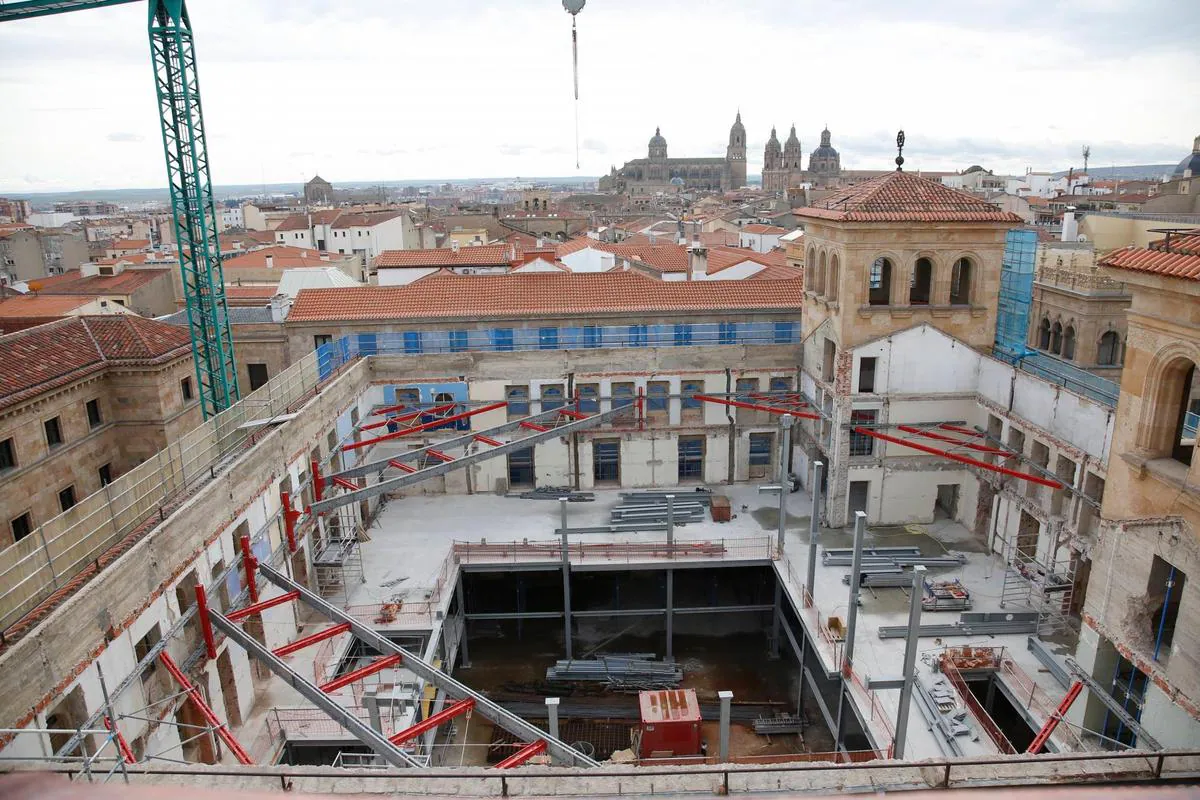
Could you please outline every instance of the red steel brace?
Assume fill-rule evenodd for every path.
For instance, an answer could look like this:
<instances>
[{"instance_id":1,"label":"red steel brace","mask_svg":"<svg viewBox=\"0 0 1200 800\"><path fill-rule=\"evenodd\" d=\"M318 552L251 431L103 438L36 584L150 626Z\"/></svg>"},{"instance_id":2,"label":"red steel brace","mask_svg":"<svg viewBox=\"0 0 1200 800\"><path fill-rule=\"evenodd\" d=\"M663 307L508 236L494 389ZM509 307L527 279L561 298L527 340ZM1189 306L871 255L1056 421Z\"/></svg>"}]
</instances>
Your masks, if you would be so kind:
<instances>
[{"instance_id":1,"label":"red steel brace","mask_svg":"<svg viewBox=\"0 0 1200 800\"><path fill-rule=\"evenodd\" d=\"M210 617L206 591L203 585L197 584L195 588L197 603L197 612L207 657L213 659L217 658L214 634Z\"/></svg>"},{"instance_id":2,"label":"red steel brace","mask_svg":"<svg viewBox=\"0 0 1200 800\"><path fill-rule=\"evenodd\" d=\"M498 402L449 416L439 418L431 422L406 428L377 437L343 445L342 450L347 451L369 446L379 442L393 439L430 429L440 427L453 422L507 406L507 402Z\"/></svg>"},{"instance_id":3,"label":"red steel brace","mask_svg":"<svg viewBox=\"0 0 1200 800\"><path fill-rule=\"evenodd\" d=\"M281 506L283 510L283 515L286 538L290 554L296 552L298 545L296 534L296 523L302 515L301 512L294 510L291 501L290 493L281 491L280 496Z\"/></svg>"},{"instance_id":4,"label":"red steel brace","mask_svg":"<svg viewBox=\"0 0 1200 800\"><path fill-rule=\"evenodd\" d=\"M530 759L546 750L546 742L543 738L527 745L512 755L497 764L495 769L507 769L522 765Z\"/></svg>"},{"instance_id":5,"label":"red steel brace","mask_svg":"<svg viewBox=\"0 0 1200 800\"><path fill-rule=\"evenodd\" d=\"M104 716L105 729L114 732L118 747L124 761L128 764L133 764L137 762L132 751L124 737L108 716Z\"/></svg>"},{"instance_id":6,"label":"red steel brace","mask_svg":"<svg viewBox=\"0 0 1200 800\"><path fill-rule=\"evenodd\" d=\"M288 643L273 650L275 655L282 657L343 633L351 629L350 623L342 623L330 627Z\"/></svg>"},{"instance_id":7,"label":"red steel brace","mask_svg":"<svg viewBox=\"0 0 1200 800\"><path fill-rule=\"evenodd\" d=\"M389 465L395 468L408 473L412 473L417 471L417 469L407 464L394 459L388 462Z\"/></svg>"},{"instance_id":8,"label":"red steel brace","mask_svg":"<svg viewBox=\"0 0 1200 800\"><path fill-rule=\"evenodd\" d=\"M229 620L233 621L237 621L241 620L270 608L287 603L300 597L299 591L290 591L264 601L259 602L231 611L226 615Z\"/></svg>"},{"instance_id":9,"label":"red steel brace","mask_svg":"<svg viewBox=\"0 0 1200 800\"><path fill-rule=\"evenodd\" d=\"M317 502L323 500L324 480L320 473L320 465L318 460L312 458L310 465L313 483L314 497Z\"/></svg>"},{"instance_id":10,"label":"red steel brace","mask_svg":"<svg viewBox=\"0 0 1200 800\"><path fill-rule=\"evenodd\" d=\"M401 660L401 655L393 654L375 660L363 667L345 674L320 686L321 691L329 693L390 667L399 664Z\"/></svg>"},{"instance_id":11,"label":"red steel brace","mask_svg":"<svg viewBox=\"0 0 1200 800\"><path fill-rule=\"evenodd\" d=\"M341 477L334 476L331 480L333 484L349 491L356 491L361 487L349 480Z\"/></svg>"},{"instance_id":12,"label":"red steel brace","mask_svg":"<svg viewBox=\"0 0 1200 800\"><path fill-rule=\"evenodd\" d=\"M242 765L254 765L253 761L248 754L228 729L225 723L221 722L205 701L200 693L165 650L158 655L159 660L174 679L185 691L193 705L210 726L214 728L216 734L226 745Z\"/></svg>"},{"instance_id":13,"label":"red steel brace","mask_svg":"<svg viewBox=\"0 0 1200 800\"><path fill-rule=\"evenodd\" d=\"M919 443L884 434L874 430L856 426L852 430L857 433L931 454L939 455L954 461L998 473L1025 480L1054 489L1060 489L1064 487L1060 482L1046 479L1036 475L1025 473L991 464L971 458L924 445Z\"/></svg>"},{"instance_id":14,"label":"red steel brace","mask_svg":"<svg viewBox=\"0 0 1200 800\"><path fill-rule=\"evenodd\" d=\"M249 596L252 603L257 603L259 599L256 579L257 567L257 560L252 550L249 535L243 535L241 538L241 544L246 583L249 590Z\"/></svg>"},{"instance_id":15,"label":"red steel brace","mask_svg":"<svg viewBox=\"0 0 1200 800\"><path fill-rule=\"evenodd\" d=\"M468 712L475 706L475 699L467 698L454 704L418 723L389 737L389 741L398 746L440 725L445 722Z\"/></svg>"}]
</instances>

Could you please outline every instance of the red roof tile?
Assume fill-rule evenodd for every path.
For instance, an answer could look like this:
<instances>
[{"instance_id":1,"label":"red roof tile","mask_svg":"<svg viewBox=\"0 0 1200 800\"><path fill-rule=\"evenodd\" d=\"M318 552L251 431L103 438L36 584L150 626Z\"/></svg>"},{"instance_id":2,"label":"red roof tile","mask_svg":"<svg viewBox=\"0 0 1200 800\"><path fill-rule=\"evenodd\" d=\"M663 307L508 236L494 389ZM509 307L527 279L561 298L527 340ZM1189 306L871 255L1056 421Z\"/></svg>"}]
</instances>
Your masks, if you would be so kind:
<instances>
[{"instance_id":1,"label":"red roof tile","mask_svg":"<svg viewBox=\"0 0 1200 800\"><path fill-rule=\"evenodd\" d=\"M298 293L287 323L351 320L388 320L454 318L525 318L538 315L758 310L796 311L800 306L801 289L799 280L786 286L762 281L663 282L632 271L597 273L541 273L463 276L455 275L434 275L408 285L329 289L305 289Z\"/></svg>"},{"instance_id":2,"label":"red roof tile","mask_svg":"<svg viewBox=\"0 0 1200 800\"><path fill-rule=\"evenodd\" d=\"M265 285L225 285L225 294L228 304L232 306L261 306L267 304L278 292L278 284L267 284Z\"/></svg>"},{"instance_id":3,"label":"red roof tile","mask_svg":"<svg viewBox=\"0 0 1200 800\"><path fill-rule=\"evenodd\" d=\"M190 354L190 335L185 327L175 326L129 314L78 317L52 322L0 337L0 408L5 408L76 380L102 368L108 363L129 364L153 364L164 363Z\"/></svg>"},{"instance_id":4,"label":"red roof tile","mask_svg":"<svg viewBox=\"0 0 1200 800\"><path fill-rule=\"evenodd\" d=\"M272 269L280 270L291 268L336 266L329 258L329 254L312 248L300 248L284 246L263 247L232 257L223 259L224 270L253 269L267 269L267 256L272 258Z\"/></svg>"},{"instance_id":5,"label":"red roof tile","mask_svg":"<svg viewBox=\"0 0 1200 800\"><path fill-rule=\"evenodd\" d=\"M126 250L131 251L141 250L149 248L151 244L150 240L144 239L126 239L114 241L106 249L118 251Z\"/></svg>"},{"instance_id":6,"label":"red roof tile","mask_svg":"<svg viewBox=\"0 0 1200 800\"><path fill-rule=\"evenodd\" d=\"M755 223L743 226L742 230L748 233L757 234L773 235L777 234L781 235L787 233L787 229L777 226Z\"/></svg>"},{"instance_id":7,"label":"red roof tile","mask_svg":"<svg viewBox=\"0 0 1200 800\"><path fill-rule=\"evenodd\" d=\"M79 295L43 295L38 292L0 299L0 319L9 318L59 318L95 300L95 296Z\"/></svg>"},{"instance_id":8,"label":"red roof tile","mask_svg":"<svg viewBox=\"0 0 1200 800\"><path fill-rule=\"evenodd\" d=\"M88 295L111 294L128 294L168 274L170 269L127 269L117 275L107 276L103 275L83 276L79 270L68 271L61 275L36 279L38 294L65 294Z\"/></svg>"},{"instance_id":9,"label":"red roof tile","mask_svg":"<svg viewBox=\"0 0 1200 800\"><path fill-rule=\"evenodd\" d=\"M850 187L833 192L812 205L793 211L800 217L856 222L999 222L1019 224L1023 221L1013 213L1006 212L976 196L950 188L942 184L911 173L895 171L869 179Z\"/></svg>"},{"instance_id":10,"label":"red roof tile","mask_svg":"<svg viewBox=\"0 0 1200 800\"><path fill-rule=\"evenodd\" d=\"M403 212L397 211L381 211L377 212L349 213L341 214L333 224L333 228L342 229L353 227L370 227L393 219L401 216Z\"/></svg>"},{"instance_id":11,"label":"red roof tile","mask_svg":"<svg viewBox=\"0 0 1200 800\"><path fill-rule=\"evenodd\" d=\"M738 247L739 243L739 236L737 232L722 229L714 231L699 233L699 243L707 247L724 246Z\"/></svg>"},{"instance_id":12,"label":"red roof tile","mask_svg":"<svg viewBox=\"0 0 1200 800\"><path fill-rule=\"evenodd\" d=\"M508 244L485 245L461 247L457 250L450 248L442 248L418 250L392 250L381 252L375 261L376 268L407 268L493 265L508 265L513 261L515 256L512 245Z\"/></svg>"},{"instance_id":13,"label":"red roof tile","mask_svg":"<svg viewBox=\"0 0 1200 800\"><path fill-rule=\"evenodd\" d=\"M1151 243L1149 249L1128 248L1114 251L1105 256L1099 261L1099 265L1132 271L1158 274L1176 278L1200 281L1200 234L1170 236L1169 249L1166 239Z\"/></svg>"}]
</instances>

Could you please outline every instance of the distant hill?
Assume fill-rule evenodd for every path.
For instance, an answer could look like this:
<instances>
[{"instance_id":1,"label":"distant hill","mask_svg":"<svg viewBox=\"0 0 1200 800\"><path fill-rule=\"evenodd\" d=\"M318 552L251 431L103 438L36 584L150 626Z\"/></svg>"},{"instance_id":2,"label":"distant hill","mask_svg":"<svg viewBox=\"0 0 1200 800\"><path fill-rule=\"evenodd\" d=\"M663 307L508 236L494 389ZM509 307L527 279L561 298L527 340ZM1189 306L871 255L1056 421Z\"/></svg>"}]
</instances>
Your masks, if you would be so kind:
<instances>
[{"instance_id":1,"label":"distant hill","mask_svg":"<svg viewBox=\"0 0 1200 800\"><path fill-rule=\"evenodd\" d=\"M0 194L4 196L28 200L38 205L84 199L101 199L125 205L149 202L168 202L167 187L153 188L101 189L96 190ZM456 179L391 180L369 181L344 181L332 182L336 189L363 189L375 187L436 186L447 183L463 186L519 180L524 183L564 185L590 185L598 179L594 176L544 177L516 177ZM225 198L270 195L298 195L302 193L303 183L274 183L270 184L231 185L214 185L214 197L219 201Z\"/></svg>"},{"instance_id":2,"label":"distant hill","mask_svg":"<svg viewBox=\"0 0 1200 800\"><path fill-rule=\"evenodd\" d=\"M1135 180L1140 179L1158 179L1165 175L1169 175L1175 168L1176 164L1151 164L1147 165L1115 166L1107 167L1089 166L1088 173L1092 178L1105 179ZM1054 177L1065 177L1068 173L1067 169L1053 173ZM1076 173L1083 170L1075 169Z\"/></svg>"}]
</instances>

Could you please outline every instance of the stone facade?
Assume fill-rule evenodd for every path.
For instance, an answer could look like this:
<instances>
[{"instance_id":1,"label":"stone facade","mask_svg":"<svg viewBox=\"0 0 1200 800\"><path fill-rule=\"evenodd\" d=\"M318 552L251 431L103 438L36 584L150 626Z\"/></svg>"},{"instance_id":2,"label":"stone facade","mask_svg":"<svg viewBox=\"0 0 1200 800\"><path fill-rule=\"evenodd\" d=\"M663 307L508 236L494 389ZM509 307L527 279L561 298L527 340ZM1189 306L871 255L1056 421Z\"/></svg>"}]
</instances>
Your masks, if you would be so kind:
<instances>
[{"instance_id":1,"label":"stone facade","mask_svg":"<svg viewBox=\"0 0 1200 800\"><path fill-rule=\"evenodd\" d=\"M667 144L659 128L649 142L647 158L628 161L620 169L613 167L608 175L599 180L599 191L627 194L647 194L693 190L718 192L739 188L745 184L746 169L745 156L745 132L739 113L730 132L729 144L725 158L668 158Z\"/></svg>"},{"instance_id":2,"label":"stone facade","mask_svg":"<svg viewBox=\"0 0 1200 800\"><path fill-rule=\"evenodd\" d=\"M1126 340L1125 314L1131 301L1126 285L1101 272L1097 265L1096 251L1089 245L1056 244L1039 247L1028 341L1029 346L1060 357L1109 380L1119 381Z\"/></svg>"},{"instance_id":3,"label":"stone facade","mask_svg":"<svg viewBox=\"0 0 1200 800\"><path fill-rule=\"evenodd\" d=\"M0 442L8 442L16 462L12 468L0 470L0 507L6 512L0 530L0 545L12 543L15 523L20 531L27 523L31 530L68 509L72 503L102 489L106 480L112 480L153 455L201 421L191 350L185 346L149 361L114 360L74 380L9 404L0 402ZM0 349L6 340L33 334L29 331L0 338ZM42 327L82 324L77 318ZM192 398L184 398L182 381L188 381ZM48 423L57 428L57 442L52 443ZM29 518L15 522L28 512Z\"/></svg>"},{"instance_id":4,"label":"stone facade","mask_svg":"<svg viewBox=\"0 0 1200 800\"><path fill-rule=\"evenodd\" d=\"M1102 517L1102 534L1095 550L1078 659L1107 688L1117 674L1140 695L1140 720L1166 748L1194 745L1200 735L1200 632L1187 622L1200 608L1200 458L1195 451L1195 435L1180 430L1180 410L1192 396L1187 383L1200 359L1200 282L1157 274L1114 268L1109 275L1130 285L1133 301L1128 313L1128 341ZM1101 731L1106 709L1092 699L1087 705L1087 726Z\"/></svg>"}]
</instances>

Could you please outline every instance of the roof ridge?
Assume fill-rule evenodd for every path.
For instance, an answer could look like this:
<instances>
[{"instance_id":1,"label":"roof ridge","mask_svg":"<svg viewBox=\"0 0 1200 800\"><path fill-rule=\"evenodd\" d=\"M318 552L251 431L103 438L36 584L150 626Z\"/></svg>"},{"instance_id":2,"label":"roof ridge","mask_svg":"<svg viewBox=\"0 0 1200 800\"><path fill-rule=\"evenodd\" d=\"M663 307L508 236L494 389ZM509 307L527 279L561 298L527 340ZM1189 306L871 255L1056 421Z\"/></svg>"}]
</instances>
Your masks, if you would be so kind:
<instances>
[{"instance_id":1,"label":"roof ridge","mask_svg":"<svg viewBox=\"0 0 1200 800\"><path fill-rule=\"evenodd\" d=\"M97 354L101 361L108 361L107 357L95 336L91 330L86 316L77 317L96 350Z\"/></svg>"}]
</instances>

